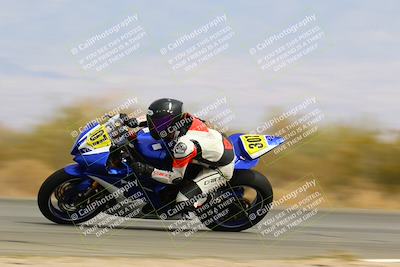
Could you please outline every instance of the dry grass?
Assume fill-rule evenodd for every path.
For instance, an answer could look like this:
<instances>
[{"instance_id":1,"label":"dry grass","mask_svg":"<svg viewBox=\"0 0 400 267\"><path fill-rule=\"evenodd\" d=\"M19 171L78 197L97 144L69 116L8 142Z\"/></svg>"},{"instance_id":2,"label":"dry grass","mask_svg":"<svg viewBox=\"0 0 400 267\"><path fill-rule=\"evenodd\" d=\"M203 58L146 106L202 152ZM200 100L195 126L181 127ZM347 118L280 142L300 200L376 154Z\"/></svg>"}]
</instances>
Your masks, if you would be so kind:
<instances>
[{"instance_id":1,"label":"dry grass","mask_svg":"<svg viewBox=\"0 0 400 267\"><path fill-rule=\"evenodd\" d=\"M49 176L52 172L51 168L47 165L41 161L37 160L27 159L20 159L22 160L17 160L4 164L0 170L0 196L5 197L19 198L23 197L35 197L39 190L40 186L47 176Z\"/></svg>"},{"instance_id":2,"label":"dry grass","mask_svg":"<svg viewBox=\"0 0 400 267\"><path fill-rule=\"evenodd\" d=\"M400 167L399 163L400 155L400 132L390 140L381 140L378 132L358 127L331 125L320 129L315 135L302 141L297 145L277 154L272 152L262 158L257 170L266 175L270 180L273 186L276 199L290 190L290 185L298 182L310 173L324 192L324 196L330 201L323 204L329 207L344 207L390 209L400 209ZM67 108L54 115L54 119L46 122L27 132L17 132L4 128L0 128L0 197L35 197L42 182L53 172L71 162L70 149L74 141L70 134L72 130L76 130L86 122L105 113L97 108L104 101L90 107L87 103ZM272 134L277 130L288 125L290 121L280 123L276 128L264 134Z\"/></svg>"},{"instance_id":3,"label":"dry grass","mask_svg":"<svg viewBox=\"0 0 400 267\"><path fill-rule=\"evenodd\" d=\"M189 266L202 267L259 267L263 266L286 267L327 266L340 266L342 267L355 266L378 267L391 266L395 267L400 266L398 263L378 263L341 259L324 259L290 260L262 260L240 261L235 261L216 259L209 259L205 258L199 259L157 259L139 258L105 257L55 257L0 257L0 266L9 267L19 265L39 266L44 267L50 266L67 267L80 267L117 266L132 266L155 267L161 266L168 267L185 267Z\"/></svg>"}]
</instances>

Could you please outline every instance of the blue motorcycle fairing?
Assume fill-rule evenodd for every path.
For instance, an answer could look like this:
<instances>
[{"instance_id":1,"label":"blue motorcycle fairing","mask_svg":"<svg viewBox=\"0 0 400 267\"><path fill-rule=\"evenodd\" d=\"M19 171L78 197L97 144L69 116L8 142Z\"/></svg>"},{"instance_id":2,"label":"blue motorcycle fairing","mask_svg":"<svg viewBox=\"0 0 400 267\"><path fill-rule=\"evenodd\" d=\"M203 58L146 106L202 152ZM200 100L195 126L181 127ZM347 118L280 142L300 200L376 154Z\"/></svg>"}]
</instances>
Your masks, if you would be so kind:
<instances>
[{"instance_id":1,"label":"blue motorcycle fairing","mask_svg":"<svg viewBox=\"0 0 400 267\"><path fill-rule=\"evenodd\" d=\"M71 164L64 167L64 171L68 174L75 177L78 177L87 176L84 174L85 170L78 164Z\"/></svg>"},{"instance_id":2,"label":"blue motorcycle fairing","mask_svg":"<svg viewBox=\"0 0 400 267\"><path fill-rule=\"evenodd\" d=\"M153 163L157 165L161 163L166 160L168 153L163 142L161 141L156 140L151 136L149 132L142 129L138 132L136 141L135 146L136 150L147 160L151 163ZM159 149L154 149L157 147Z\"/></svg>"},{"instance_id":3,"label":"blue motorcycle fairing","mask_svg":"<svg viewBox=\"0 0 400 267\"><path fill-rule=\"evenodd\" d=\"M108 173L107 169L106 167L108 158L110 153L109 152L106 152L97 154L89 155L83 155L81 154L75 155L74 159L80 166L84 166L88 169L95 171L97 173Z\"/></svg>"},{"instance_id":4,"label":"blue motorcycle fairing","mask_svg":"<svg viewBox=\"0 0 400 267\"><path fill-rule=\"evenodd\" d=\"M91 130L100 124L96 122L94 123L89 123L85 126L83 131L79 135L77 139L72 148L71 153L74 157L73 160L78 163L81 167L85 169L89 169L97 173L107 173L106 164L110 153L106 152L93 154L82 153L79 148L82 143L86 141L85 135Z\"/></svg>"},{"instance_id":5,"label":"blue motorcycle fairing","mask_svg":"<svg viewBox=\"0 0 400 267\"><path fill-rule=\"evenodd\" d=\"M129 170L117 170L115 169L107 170L106 165L110 152L105 152L91 155L87 154L81 154L77 147L85 140L84 135L99 124L94 124L89 124L85 127L85 131L81 133L76 142L71 153L75 156L74 159L78 164L85 167L92 172L100 174L109 174L113 175L124 174L128 174ZM151 164L157 167L165 165L166 160L168 157L167 150L163 142L153 139L147 129L145 128L137 132L137 138L135 142L135 149ZM230 135L229 139L233 143L236 157L235 165L235 169L250 169L254 167L259 163L259 159L251 159L244 148L240 139L241 133ZM284 142L282 137L266 136L268 143L271 147L275 147Z\"/></svg>"},{"instance_id":6,"label":"blue motorcycle fairing","mask_svg":"<svg viewBox=\"0 0 400 267\"><path fill-rule=\"evenodd\" d=\"M114 186L118 188L122 188L129 180L128 175L100 175L97 173L92 173L88 172L84 169L78 164L72 164L64 167L64 171L70 175L73 176L82 178L82 182L78 185L78 189L83 191L87 189L92 183L94 177L98 178L109 184ZM132 186L128 191L124 192L124 196L127 197L135 195L138 191L142 192L143 197L145 195L149 198L151 202L154 207L159 208L165 205L162 202L159 195L160 191L170 186L175 186L161 183L153 179L148 178L144 177L138 177L140 182L137 186ZM143 192L147 190L147 193ZM125 183L122 182L125 181Z\"/></svg>"},{"instance_id":7,"label":"blue motorcycle fairing","mask_svg":"<svg viewBox=\"0 0 400 267\"><path fill-rule=\"evenodd\" d=\"M259 158L255 159L251 159L249 155L243 145L243 143L240 138L243 134L239 133L229 136L229 138L234 147L234 149L236 157L235 165L235 169L250 169L256 166L259 162ZM282 137L265 135L268 145L270 148L267 153L284 142L284 140Z\"/></svg>"},{"instance_id":8,"label":"blue motorcycle fairing","mask_svg":"<svg viewBox=\"0 0 400 267\"><path fill-rule=\"evenodd\" d=\"M82 137L86 135L90 130L99 125L99 123L97 122L92 122L94 123L89 123L82 129L84 129L78 136L75 143L74 144L72 148L70 153L71 155L75 155L79 153L79 149L78 149L80 145L85 139L82 139Z\"/></svg>"},{"instance_id":9,"label":"blue motorcycle fairing","mask_svg":"<svg viewBox=\"0 0 400 267\"><path fill-rule=\"evenodd\" d=\"M236 156L235 165L235 169L250 169L254 167L259 163L259 159L254 160L250 160L243 156L242 147L242 145L240 139L241 133L237 133L239 134L234 134L230 136L229 137L229 141L230 140L234 147L234 151Z\"/></svg>"},{"instance_id":10,"label":"blue motorcycle fairing","mask_svg":"<svg viewBox=\"0 0 400 267\"><path fill-rule=\"evenodd\" d=\"M121 169L107 169L107 163L110 153L109 151L94 154L88 153L83 153L79 151L79 147L86 139L85 135L92 129L99 125L98 123L94 124L88 124L85 129L79 136L73 146L71 153L74 157L74 161L78 163L82 168L90 172L98 174L122 175L126 175L131 171L127 168ZM135 142L135 148L145 159L159 167L165 165L167 155L167 151L164 147L162 142L153 139L150 134L142 129L138 132L136 141ZM158 145L160 149L154 149L154 145Z\"/></svg>"},{"instance_id":11,"label":"blue motorcycle fairing","mask_svg":"<svg viewBox=\"0 0 400 267\"><path fill-rule=\"evenodd\" d=\"M85 153L80 153L79 148L86 139L85 135L99 124L90 124L85 127L85 131L82 132L75 143L71 152L77 164L68 165L64 168L65 172L72 176L82 178L82 182L78 188L82 188L90 186L94 177L98 178L109 184L119 188L123 187L130 178L134 171L131 167L127 165L121 168L108 168L107 163L110 153L108 150L104 149L96 153L89 152ZM163 142L153 139L148 131L143 129L137 133L137 138L133 143L137 152L143 156L151 164L158 168L169 164L170 157L168 155L168 151ZM140 184L129 189L124 195L128 197L141 190L152 203L153 206L158 208L164 205L160 199L160 191L169 187L175 187L175 185L166 185L147 177L137 177ZM234 147L234 151L236 156L235 169L250 169L258 164L259 159L251 159L244 148L240 138L241 134L234 134L229 137ZM283 138L267 136L268 145L272 148L283 142Z\"/></svg>"}]
</instances>

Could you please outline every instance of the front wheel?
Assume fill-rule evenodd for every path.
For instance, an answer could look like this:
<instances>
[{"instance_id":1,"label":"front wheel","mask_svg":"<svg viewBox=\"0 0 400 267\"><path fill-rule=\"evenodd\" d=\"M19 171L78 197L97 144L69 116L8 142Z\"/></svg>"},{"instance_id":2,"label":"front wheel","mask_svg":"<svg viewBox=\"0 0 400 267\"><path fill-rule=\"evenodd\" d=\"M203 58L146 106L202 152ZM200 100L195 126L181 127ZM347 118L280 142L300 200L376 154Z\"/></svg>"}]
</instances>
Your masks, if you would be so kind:
<instances>
[{"instance_id":1,"label":"front wheel","mask_svg":"<svg viewBox=\"0 0 400 267\"><path fill-rule=\"evenodd\" d=\"M94 217L104 209L104 204L94 205L97 203L102 203L94 201L100 197L100 193L103 188L100 186L95 184L93 180L86 178L75 177L68 174L62 168L48 177L42 185L39 191L37 200L40 211L47 219L59 224L77 224L88 220Z\"/></svg>"},{"instance_id":2,"label":"front wheel","mask_svg":"<svg viewBox=\"0 0 400 267\"><path fill-rule=\"evenodd\" d=\"M237 232L245 230L255 225L265 217L269 210L273 199L273 194L272 187L267 178L258 172L253 170L235 170L234 174L228 185L221 188L216 192L210 194L210 201L196 212L200 220L208 228L215 231L222 231Z\"/></svg>"}]
</instances>

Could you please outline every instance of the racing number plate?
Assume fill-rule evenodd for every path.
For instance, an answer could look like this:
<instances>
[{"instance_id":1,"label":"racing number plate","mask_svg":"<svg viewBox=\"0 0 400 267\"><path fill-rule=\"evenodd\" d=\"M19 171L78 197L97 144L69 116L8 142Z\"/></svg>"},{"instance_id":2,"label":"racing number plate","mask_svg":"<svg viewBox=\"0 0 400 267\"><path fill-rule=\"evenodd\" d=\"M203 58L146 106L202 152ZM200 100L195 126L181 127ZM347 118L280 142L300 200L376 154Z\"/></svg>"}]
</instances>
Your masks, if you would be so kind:
<instances>
[{"instance_id":1,"label":"racing number plate","mask_svg":"<svg viewBox=\"0 0 400 267\"><path fill-rule=\"evenodd\" d=\"M265 135L241 135L240 138L242 142L244 149L252 159L255 159L266 153L269 149L268 147L268 143Z\"/></svg>"},{"instance_id":2,"label":"racing number plate","mask_svg":"<svg viewBox=\"0 0 400 267\"><path fill-rule=\"evenodd\" d=\"M96 130L88 136L87 144L95 149L96 149L104 147L111 146L111 141L107 132L104 125L100 125L102 126L100 128Z\"/></svg>"}]
</instances>

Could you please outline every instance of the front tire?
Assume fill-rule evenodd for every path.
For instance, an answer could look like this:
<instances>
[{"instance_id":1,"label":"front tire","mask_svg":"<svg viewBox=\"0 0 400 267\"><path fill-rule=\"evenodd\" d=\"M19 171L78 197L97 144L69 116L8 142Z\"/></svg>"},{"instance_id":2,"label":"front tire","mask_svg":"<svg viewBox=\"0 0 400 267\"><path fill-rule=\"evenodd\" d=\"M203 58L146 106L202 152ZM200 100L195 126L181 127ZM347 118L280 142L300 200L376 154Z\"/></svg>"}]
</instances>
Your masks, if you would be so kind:
<instances>
[{"instance_id":1,"label":"front tire","mask_svg":"<svg viewBox=\"0 0 400 267\"><path fill-rule=\"evenodd\" d=\"M103 206L98 207L94 210L84 216L79 217L75 217L73 210L69 211L65 211L65 209L61 209L59 212L53 205L52 200L60 187L67 183L72 182L78 183L82 181L81 178L72 176L66 173L64 169L60 169L48 177L42 185L38 193L37 202L40 210L43 215L49 220L59 224L78 224L85 221L89 220L99 214L103 210ZM59 202L62 200L58 200L58 204Z\"/></svg>"},{"instance_id":2,"label":"front tire","mask_svg":"<svg viewBox=\"0 0 400 267\"><path fill-rule=\"evenodd\" d=\"M251 228L263 219L269 211L273 198L273 192L271 184L265 176L258 172L253 170L235 170L234 174L228 185L223 188L224 192L232 191L233 192L238 191L238 188L244 187L245 188L250 188L256 192L257 192L255 203L251 206L247 206L246 201L241 199L235 195L236 201L236 206L240 207L235 209L230 208L230 213L222 219L218 221L202 220L201 214L197 215L206 227L214 231L237 232ZM231 213L241 214L241 219L242 223L239 224ZM214 205L213 209L218 206L219 205ZM233 209L236 212L232 212Z\"/></svg>"}]
</instances>

